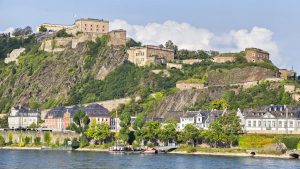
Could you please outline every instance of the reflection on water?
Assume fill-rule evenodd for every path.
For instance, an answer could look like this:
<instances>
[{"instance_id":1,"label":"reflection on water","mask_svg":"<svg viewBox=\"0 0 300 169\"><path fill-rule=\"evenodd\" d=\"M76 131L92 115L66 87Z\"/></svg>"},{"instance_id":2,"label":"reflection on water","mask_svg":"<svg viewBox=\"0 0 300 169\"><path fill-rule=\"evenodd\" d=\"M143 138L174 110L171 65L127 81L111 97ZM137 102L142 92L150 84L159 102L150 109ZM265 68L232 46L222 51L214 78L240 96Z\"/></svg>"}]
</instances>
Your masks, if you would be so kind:
<instances>
[{"instance_id":1,"label":"reflection on water","mask_svg":"<svg viewBox=\"0 0 300 169\"><path fill-rule=\"evenodd\" d=\"M192 168L199 169L253 169L257 168L260 169L267 169L271 168L282 169L280 168L289 169L295 169L300 168L300 160L291 160L267 158L259 159L261 158L241 157L242 158L234 157L202 156L196 155L177 155L169 154L147 155L134 155L115 154L96 152L76 152L54 151L16 150L0 150L0 168L33 168L37 169L42 168L106 168L118 169L120 168L124 169L135 168L140 169L153 168L166 169L170 168L175 169L187 169L185 168L194 169Z\"/></svg>"}]
</instances>

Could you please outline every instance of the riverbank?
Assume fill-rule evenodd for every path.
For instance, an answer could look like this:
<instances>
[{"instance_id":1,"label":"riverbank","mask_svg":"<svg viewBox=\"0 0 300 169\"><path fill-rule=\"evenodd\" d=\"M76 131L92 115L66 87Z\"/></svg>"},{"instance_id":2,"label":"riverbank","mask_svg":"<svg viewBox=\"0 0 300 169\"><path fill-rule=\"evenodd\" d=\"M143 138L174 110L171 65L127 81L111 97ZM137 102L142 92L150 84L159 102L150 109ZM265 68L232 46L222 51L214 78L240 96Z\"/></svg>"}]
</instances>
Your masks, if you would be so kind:
<instances>
[{"instance_id":1,"label":"riverbank","mask_svg":"<svg viewBox=\"0 0 300 169\"><path fill-rule=\"evenodd\" d=\"M176 151L168 152L168 154L191 155L196 155L215 156L240 157L252 157L257 158L255 157L262 158L273 158L288 159L292 158L288 155L286 154L281 155L263 154L255 154L254 156L249 153L238 153L220 152L199 152L201 151L194 152L178 151L174 150ZM12 147L8 146L10 147L0 147L0 150L41 150L41 147ZM108 149L96 148L79 148L73 151L86 152L106 152L110 151Z\"/></svg>"},{"instance_id":2,"label":"riverbank","mask_svg":"<svg viewBox=\"0 0 300 169\"><path fill-rule=\"evenodd\" d=\"M0 147L0 150L41 150L41 147L15 147L8 146L4 147Z\"/></svg>"},{"instance_id":3,"label":"riverbank","mask_svg":"<svg viewBox=\"0 0 300 169\"><path fill-rule=\"evenodd\" d=\"M227 153L221 152L223 153L217 152L195 152L189 153L185 151L173 151L168 153L172 154L176 154L189 155L199 155L216 156L224 156L241 157L251 157L268 158L277 158L286 159L290 159L289 155L283 154L285 155L280 155L264 154L257 154L253 156L253 155L246 153Z\"/></svg>"}]
</instances>

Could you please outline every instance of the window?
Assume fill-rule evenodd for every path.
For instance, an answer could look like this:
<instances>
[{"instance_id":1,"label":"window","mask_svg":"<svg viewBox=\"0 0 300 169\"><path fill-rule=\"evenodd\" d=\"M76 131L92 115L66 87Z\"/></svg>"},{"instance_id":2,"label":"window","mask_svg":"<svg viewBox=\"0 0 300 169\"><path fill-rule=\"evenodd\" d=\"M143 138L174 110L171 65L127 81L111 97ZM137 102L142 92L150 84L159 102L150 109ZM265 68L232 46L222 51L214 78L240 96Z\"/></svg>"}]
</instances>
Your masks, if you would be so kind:
<instances>
[{"instance_id":1,"label":"window","mask_svg":"<svg viewBox=\"0 0 300 169\"><path fill-rule=\"evenodd\" d=\"M277 122L279 123L278 126L278 127L282 127L282 121Z\"/></svg>"},{"instance_id":2,"label":"window","mask_svg":"<svg viewBox=\"0 0 300 169\"><path fill-rule=\"evenodd\" d=\"M253 127L256 127L256 121L253 121Z\"/></svg>"},{"instance_id":3,"label":"window","mask_svg":"<svg viewBox=\"0 0 300 169\"><path fill-rule=\"evenodd\" d=\"M272 121L272 127L275 127L275 121Z\"/></svg>"},{"instance_id":4,"label":"window","mask_svg":"<svg viewBox=\"0 0 300 169\"><path fill-rule=\"evenodd\" d=\"M295 126L293 124L293 120L292 122L291 120L289 126L291 127Z\"/></svg>"},{"instance_id":5,"label":"window","mask_svg":"<svg viewBox=\"0 0 300 169\"><path fill-rule=\"evenodd\" d=\"M261 121L258 121L258 126L261 127Z\"/></svg>"},{"instance_id":6,"label":"window","mask_svg":"<svg viewBox=\"0 0 300 169\"><path fill-rule=\"evenodd\" d=\"M284 122L284 127L287 127L287 121Z\"/></svg>"},{"instance_id":7,"label":"window","mask_svg":"<svg viewBox=\"0 0 300 169\"><path fill-rule=\"evenodd\" d=\"M263 121L263 127L266 127L266 121Z\"/></svg>"},{"instance_id":8,"label":"window","mask_svg":"<svg viewBox=\"0 0 300 169\"><path fill-rule=\"evenodd\" d=\"M251 121L248 121L248 127L251 127Z\"/></svg>"}]
</instances>

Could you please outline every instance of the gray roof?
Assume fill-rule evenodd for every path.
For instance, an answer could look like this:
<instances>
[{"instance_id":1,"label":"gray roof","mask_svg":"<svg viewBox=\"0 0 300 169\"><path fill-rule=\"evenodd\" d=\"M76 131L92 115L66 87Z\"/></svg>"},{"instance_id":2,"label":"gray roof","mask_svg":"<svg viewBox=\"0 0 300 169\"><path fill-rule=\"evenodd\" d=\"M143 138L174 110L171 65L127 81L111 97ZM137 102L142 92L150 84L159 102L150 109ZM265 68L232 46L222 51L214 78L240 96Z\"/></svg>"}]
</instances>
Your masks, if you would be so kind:
<instances>
[{"instance_id":1,"label":"gray roof","mask_svg":"<svg viewBox=\"0 0 300 169\"><path fill-rule=\"evenodd\" d=\"M300 106L294 106L276 105L271 105L269 106L264 106L258 107L254 109L245 109L242 113L245 118L260 118L268 113L269 113L275 117L276 118L286 118L287 115L287 118L300 118Z\"/></svg>"},{"instance_id":2,"label":"gray roof","mask_svg":"<svg viewBox=\"0 0 300 169\"><path fill-rule=\"evenodd\" d=\"M85 107L80 107L76 105L71 107L64 107L60 106L53 109L49 111L48 112L45 118L48 118L48 116L53 116L53 118L62 118L64 115L64 113L69 112L72 118L74 116L77 111L81 110L85 112L87 116L92 117L109 117L110 115L108 110L102 106L98 104L92 104Z\"/></svg>"},{"instance_id":3,"label":"gray roof","mask_svg":"<svg viewBox=\"0 0 300 169\"><path fill-rule=\"evenodd\" d=\"M187 111L185 115L184 114L183 118L190 118L194 117L198 115L200 115L204 117L204 121L209 120L206 122L211 122L215 121L217 117L221 116L224 112L227 112L223 110L200 110L198 111Z\"/></svg>"},{"instance_id":4,"label":"gray roof","mask_svg":"<svg viewBox=\"0 0 300 169\"><path fill-rule=\"evenodd\" d=\"M14 108L17 112L16 111L16 115L13 116L15 117L19 117L17 116L26 117L38 117L40 116L40 112L38 110L34 110L28 109L22 106L15 106Z\"/></svg>"}]
</instances>

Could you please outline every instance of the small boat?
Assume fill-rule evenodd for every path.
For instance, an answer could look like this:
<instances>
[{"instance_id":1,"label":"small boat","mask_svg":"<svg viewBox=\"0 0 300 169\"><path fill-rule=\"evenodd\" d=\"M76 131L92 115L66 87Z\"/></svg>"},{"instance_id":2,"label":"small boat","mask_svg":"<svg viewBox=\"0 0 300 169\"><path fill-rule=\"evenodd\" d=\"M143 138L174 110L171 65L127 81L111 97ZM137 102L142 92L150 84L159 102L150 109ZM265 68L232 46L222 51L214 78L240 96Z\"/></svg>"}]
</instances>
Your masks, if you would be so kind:
<instances>
[{"instance_id":1,"label":"small boat","mask_svg":"<svg viewBox=\"0 0 300 169\"><path fill-rule=\"evenodd\" d=\"M145 154L158 154L158 150L155 148L151 148L153 149L147 150L147 149L142 152Z\"/></svg>"}]
</instances>

